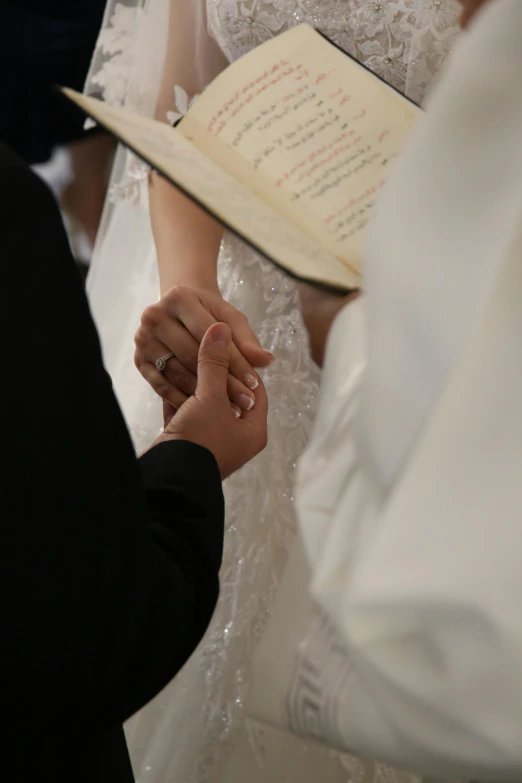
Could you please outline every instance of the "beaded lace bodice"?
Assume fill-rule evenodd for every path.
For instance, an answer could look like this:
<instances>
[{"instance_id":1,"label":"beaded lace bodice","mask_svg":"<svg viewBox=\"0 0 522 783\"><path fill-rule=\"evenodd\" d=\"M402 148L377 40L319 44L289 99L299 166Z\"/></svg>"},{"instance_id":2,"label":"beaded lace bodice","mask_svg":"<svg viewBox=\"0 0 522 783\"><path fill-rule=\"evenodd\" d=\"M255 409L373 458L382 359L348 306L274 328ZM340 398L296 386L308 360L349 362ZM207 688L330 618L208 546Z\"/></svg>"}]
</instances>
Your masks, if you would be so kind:
<instances>
[{"instance_id":1,"label":"beaded lace bodice","mask_svg":"<svg viewBox=\"0 0 522 783\"><path fill-rule=\"evenodd\" d=\"M417 102L421 102L428 87L438 73L458 30L459 5L456 0L190 0L205 3L209 29L231 62L270 38L299 23L306 22L319 29L340 46ZM147 11L156 0L109 0L104 23L93 59L87 85L87 90L101 95L113 104L131 103L138 109L141 102L137 84L143 89L143 83L135 77L143 57L143 40L147 25Z\"/></svg>"},{"instance_id":2,"label":"beaded lace bodice","mask_svg":"<svg viewBox=\"0 0 522 783\"><path fill-rule=\"evenodd\" d=\"M383 77L414 100L421 101L428 86L438 72L456 33L459 13L457 0L207 0L207 12L211 31L230 60L234 60L252 48L294 25L305 21L319 29L338 45Z\"/></svg>"}]
</instances>

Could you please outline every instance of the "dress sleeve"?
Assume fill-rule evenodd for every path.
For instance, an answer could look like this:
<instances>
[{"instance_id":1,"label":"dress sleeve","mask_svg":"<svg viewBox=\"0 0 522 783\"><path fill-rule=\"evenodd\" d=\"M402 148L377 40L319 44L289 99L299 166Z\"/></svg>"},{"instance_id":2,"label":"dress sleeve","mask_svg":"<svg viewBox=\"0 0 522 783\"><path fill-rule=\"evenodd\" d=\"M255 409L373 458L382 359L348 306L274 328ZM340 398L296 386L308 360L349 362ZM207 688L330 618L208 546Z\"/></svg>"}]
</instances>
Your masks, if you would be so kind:
<instances>
[{"instance_id":1,"label":"dress sleeve","mask_svg":"<svg viewBox=\"0 0 522 783\"><path fill-rule=\"evenodd\" d=\"M522 640L520 616L522 601L519 536L522 507L521 462L522 324L522 149L518 138L522 121L522 6L518 0L500 0L487 7L455 53L450 68L386 186L367 248L365 298L347 306L337 319L329 340L319 417L312 441L301 463L297 490L300 524L312 573L311 592L341 637L348 672L331 705L344 748L424 774L491 780L516 778L522 763Z\"/></svg>"},{"instance_id":2,"label":"dress sleeve","mask_svg":"<svg viewBox=\"0 0 522 783\"><path fill-rule=\"evenodd\" d=\"M162 121L173 123L186 112L190 104L226 65L227 61L209 30L206 11L206 0L109 0L94 52L85 88L86 93L117 106L122 106L143 116L153 116ZM137 202L146 200L146 188L141 187L146 181L149 169L131 153L120 151L113 170L111 196L113 202L123 198Z\"/></svg>"},{"instance_id":3,"label":"dress sleeve","mask_svg":"<svg viewBox=\"0 0 522 783\"><path fill-rule=\"evenodd\" d=\"M124 106L143 115L162 114L157 108L159 102L168 110L175 108L174 88L177 84L191 97L197 95L226 66L226 59L209 32L205 0L148 0L108 0L102 25L94 52L85 88L86 93L101 98L114 105Z\"/></svg>"}]
</instances>

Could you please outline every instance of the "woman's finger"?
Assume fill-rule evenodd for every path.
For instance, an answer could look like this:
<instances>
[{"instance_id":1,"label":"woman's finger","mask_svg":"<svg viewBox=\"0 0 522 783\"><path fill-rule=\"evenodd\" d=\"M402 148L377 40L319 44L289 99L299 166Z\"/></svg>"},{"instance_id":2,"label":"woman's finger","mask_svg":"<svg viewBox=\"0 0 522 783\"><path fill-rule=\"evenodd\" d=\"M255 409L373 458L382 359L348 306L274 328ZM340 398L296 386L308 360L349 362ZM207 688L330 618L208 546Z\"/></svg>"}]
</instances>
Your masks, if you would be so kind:
<instances>
[{"instance_id":1,"label":"woman's finger","mask_svg":"<svg viewBox=\"0 0 522 783\"><path fill-rule=\"evenodd\" d=\"M233 343L237 346L239 352L252 367L266 367L273 361L274 357L272 353L263 348L256 335L252 329L246 316L231 305L223 300L219 305L216 314L217 318L226 322L231 327Z\"/></svg>"},{"instance_id":2,"label":"woman's finger","mask_svg":"<svg viewBox=\"0 0 522 783\"><path fill-rule=\"evenodd\" d=\"M165 324L171 325L176 321L184 326L197 342L198 348L205 334L212 324L216 323L217 319L202 302L200 298L192 291L186 292L183 288L176 291L169 292L170 297L166 311L169 317L161 320L160 328L165 326Z\"/></svg>"},{"instance_id":3,"label":"woman's finger","mask_svg":"<svg viewBox=\"0 0 522 783\"><path fill-rule=\"evenodd\" d=\"M209 327L218 320L204 305L198 298L187 303L182 300L178 303L177 312L178 317L191 335L199 344ZM230 350L230 373L245 387L240 390L237 384L233 384L233 394L239 394L243 393L255 399L248 391L257 388L258 382L257 373L233 343ZM229 321L233 320L232 315L237 316L237 319L243 319L247 323L243 316L228 304L223 302L226 317L222 320L229 325L234 335L234 327ZM160 337L165 341L167 334Z\"/></svg>"},{"instance_id":4,"label":"woman's finger","mask_svg":"<svg viewBox=\"0 0 522 783\"><path fill-rule=\"evenodd\" d=\"M193 374L197 373L199 346L199 340L193 336L183 323L176 319L166 314L164 318L159 322L155 330L155 338L164 345L169 347L169 351L173 352L180 363Z\"/></svg>"},{"instance_id":5,"label":"woman's finger","mask_svg":"<svg viewBox=\"0 0 522 783\"><path fill-rule=\"evenodd\" d=\"M255 390L259 384L259 380L257 374L250 364L245 358L234 343L232 343L230 354L230 374L239 382L247 387L251 391Z\"/></svg>"},{"instance_id":6,"label":"woman's finger","mask_svg":"<svg viewBox=\"0 0 522 783\"><path fill-rule=\"evenodd\" d=\"M196 377L199 348L197 334L203 336L207 330L201 325L206 321L209 327L217 320L201 306L195 308L191 307L188 320L190 327L173 318L167 317L156 326L156 334L163 345L169 346L169 350L176 354L177 364L173 359L168 362L165 373L170 380L185 391L189 388L187 384L188 377L179 369L180 374L184 377L179 384L173 376L175 370L181 364L187 372ZM230 362L232 373L229 377L228 389L230 400L243 410L250 410L255 403L255 396L251 391L256 388L258 382L256 373L241 355L235 346L231 344L230 353ZM150 356L150 342L146 350L148 356ZM170 366L172 361L172 371Z\"/></svg>"},{"instance_id":7,"label":"woman's finger","mask_svg":"<svg viewBox=\"0 0 522 783\"><path fill-rule=\"evenodd\" d=\"M165 368L161 373L167 381L188 396L194 394L197 384L197 375L190 370L174 355L169 358L166 362ZM155 366L157 359L167 356L171 353L175 353L176 347L167 347L167 345L153 338L150 342L146 350L143 355L144 361Z\"/></svg>"},{"instance_id":8,"label":"woman's finger","mask_svg":"<svg viewBox=\"0 0 522 783\"><path fill-rule=\"evenodd\" d=\"M249 411L254 407L256 399L255 394L242 383L229 373L227 386L229 399L245 411Z\"/></svg>"},{"instance_id":9,"label":"woman's finger","mask_svg":"<svg viewBox=\"0 0 522 783\"><path fill-rule=\"evenodd\" d=\"M141 362L138 368L143 377L155 391L162 400L167 401L177 411L189 397L170 382L162 373L158 371L154 365L147 362Z\"/></svg>"},{"instance_id":10,"label":"woman's finger","mask_svg":"<svg viewBox=\"0 0 522 783\"><path fill-rule=\"evenodd\" d=\"M186 394L190 396L194 394L197 386L197 376L183 365L175 355L169 359L163 373L169 382Z\"/></svg>"}]
</instances>

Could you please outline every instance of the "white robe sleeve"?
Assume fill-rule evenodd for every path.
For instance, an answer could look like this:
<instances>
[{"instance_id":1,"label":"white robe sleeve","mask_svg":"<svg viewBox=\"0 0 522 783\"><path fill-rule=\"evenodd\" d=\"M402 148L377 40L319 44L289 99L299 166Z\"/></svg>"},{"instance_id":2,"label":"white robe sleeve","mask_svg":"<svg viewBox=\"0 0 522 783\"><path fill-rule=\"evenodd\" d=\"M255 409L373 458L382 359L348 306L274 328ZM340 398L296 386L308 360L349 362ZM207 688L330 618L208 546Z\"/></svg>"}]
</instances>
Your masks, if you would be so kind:
<instances>
[{"instance_id":1,"label":"white robe sleeve","mask_svg":"<svg viewBox=\"0 0 522 783\"><path fill-rule=\"evenodd\" d=\"M365 298L346 307L336 321L329 340L319 416L312 442L300 465L297 498L301 529L312 572L312 595L341 633L352 663L348 694L337 718L346 748L399 766L428 773L494 780L519 779L522 772L522 3L518 0L497 0L487 7L456 53L427 113L387 185L368 247Z\"/></svg>"}]
</instances>

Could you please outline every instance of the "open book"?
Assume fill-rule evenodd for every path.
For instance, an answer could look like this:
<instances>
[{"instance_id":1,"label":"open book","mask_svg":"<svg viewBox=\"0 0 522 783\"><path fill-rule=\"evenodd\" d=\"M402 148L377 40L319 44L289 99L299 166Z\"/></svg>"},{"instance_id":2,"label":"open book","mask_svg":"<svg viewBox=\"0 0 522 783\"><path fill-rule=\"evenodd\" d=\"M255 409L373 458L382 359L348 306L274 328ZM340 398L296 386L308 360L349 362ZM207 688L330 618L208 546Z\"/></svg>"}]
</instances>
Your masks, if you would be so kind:
<instances>
[{"instance_id":1,"label":"open book","mask_svg":"<svg viewBox=\"0 0 522 783\"><path fill-rule=\"evenodd\" d=\"M266 42L228 67L202 94L175 128L64 89L65 94L101 125L226 226L284 270L298 279L343 290L360 287L362 276L361 264L365 229L391 160L399 153L420 109L305 24Z\"/></svg>"}]
</instances>

